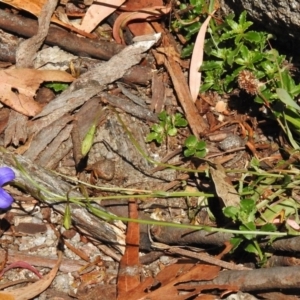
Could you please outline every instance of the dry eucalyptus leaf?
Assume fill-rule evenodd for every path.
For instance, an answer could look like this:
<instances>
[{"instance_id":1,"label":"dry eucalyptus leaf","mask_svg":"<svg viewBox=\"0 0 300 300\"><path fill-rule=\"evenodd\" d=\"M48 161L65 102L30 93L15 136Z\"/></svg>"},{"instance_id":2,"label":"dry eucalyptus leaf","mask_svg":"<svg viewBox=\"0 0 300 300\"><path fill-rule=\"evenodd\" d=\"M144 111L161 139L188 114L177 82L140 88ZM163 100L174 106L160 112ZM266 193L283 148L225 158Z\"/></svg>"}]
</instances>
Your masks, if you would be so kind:
<instances>
[{"instance_id":1,"label":"dry eucalyptus leaf","mask_svg":"<svg viewBox=\"0 0 300 300\"><path fill-rule=\"evenodd\" d=\"M239 206L240 201L240 197L237 192L233 186L233 185L226 181L226 177L227 177L221 166L219 168L215 169L212 167L209 168L211 176L215 186L216 192L218 196L222 201L225 206L225 207L232 206Z\"/></svg>"},{"instance_id":2,"label":"dry eucalyptus leaf","mask_svg":"<svg viewBox=\"0 0 300 300\"><path fill-rule=\"evenodd\" d=\"M24 10L38 17L41 13L42 8L48 0L32 0L28 1L18 0L0 0L0 2L2 2L8 5L20 10ZM62 26L67 28L73 31L88 37L92 38L94 36L88 34L84 32L80 29L73 26L65 23L60 20L53 14L51 21Z\"/></svg>"},{"instance_id":3,"label":"dry eucalyptus leaf","mask_svg":"<svg viewBox=\"0 0 300 300\"><path fill-rule=\"evenodd\" d=\"M93 1L89 1L91 5L88 9L80 25L74 24L74 26L78 27L78 28L87 32L91 32L92 31L96 28L99 23L111 14L121 6L125 1L126 0L103 0L101 1L95 1L93 4ZM85 0L84 3L87 5Z\"/></svg>"},{"instance_id":4,"label":"dry eucalyptus leaf","mask_svg":"<svg viewBox=\"0 0 300 300\"><path fill-rule=\"evenodd\" d=\"M42 106L34 100L35 93L43 81L71 82L75 79L69 74L63 71L49 70L21 69L10 69L8 70L0 70L0 101L18 112L27 116L34 116L42 110Z\"/></svg>"},{"instance_id":5,"label":"dry eucalyptus leaf","mask_svg":"<svg viewBox=\"0 0 300 300\"><path fill-rule=\"evenodd\" d=\"M205 36L209 22L215 11L213 11L202 24L197 36L194 48L191 59L189 74L189 86L193 101L195 102L199 93L199 91L201 84L201 73L199 70L203 62Z\"/></svg>"},{"instance_id":6,"label":"dry eucalyptus leaf","mask_svg":"<svg viewBox=\"0 0 300 300\"><path fill-rule=\"evenodd\" d=\"M59 254L58 260L56 264L52 270L40 280L30 285L7 292L0 292L0 300L8 300L12 299L17 300L26 300L31 299L35 297L40 294L49 287L56 275L62 259L62 254L60 251Z\"/></svg>"}]
</instances>

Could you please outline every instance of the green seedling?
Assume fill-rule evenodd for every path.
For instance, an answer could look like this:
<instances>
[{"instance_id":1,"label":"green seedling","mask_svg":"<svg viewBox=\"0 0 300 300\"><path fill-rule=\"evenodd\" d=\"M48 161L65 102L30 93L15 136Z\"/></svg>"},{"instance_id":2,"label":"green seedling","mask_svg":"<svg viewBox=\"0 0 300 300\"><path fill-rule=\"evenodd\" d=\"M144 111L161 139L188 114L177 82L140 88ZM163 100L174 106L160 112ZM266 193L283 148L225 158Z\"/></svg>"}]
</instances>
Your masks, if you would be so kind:
<instances>
[{"instance_id":1,"label":"green seedling","mask_svg":"<svg viewBox=\"0 0 300 300\"><path fill-rule=\"evenodd\" d=\"M96 131L96 126L97 128L96 121L97 120L95 120L89 129L87 133L82 142L81 148L81 152L83 156L86 156L90 150L93 144L94 139Z\"/></svg>"},{"instance_id":2,"label":"green seedling","mask_svg":"<svg viewBox=\"0 0 300 300\"><path fill-rule=\"evenodd\" d=\"M255 201L251 199L242 199L239 207L230 206L223 209L224 215L232 220L239 225L239 229L244 232L243 234L239 234L234 236L231 240L233 247L233 252L238 246L243 246L244 250L248 252L253 253L259 257L260 263L264 262L266 258L259 245L259 243L256 235L250 234L245 233L247 231L259 231L255 222L257 213L257 209ZM268 231L273 232L277 229L275 225L269 223L259 228L263 231Z\"/></svg>"},{"instance_id":3,"label":"green seedling","mask_svg":"<svg viewBox=\"0 0 300 300\"><path fill-rule=\"evenodd\" d=\"M159 145L160 144L169 136L174 136L178 133L178 128L182 127L186 127L188 124L187 120L183 118L182 114L178 113L174 115L169 115L166 111L162 111L158 116L159 120L160 120L159 124L155 124L151 126L151 132L147 135L146 140L146 142L156 141Z\"/></svg>"},{"instance_id":4,"label":"green seedling","mask_svg":"<svg viewBox=\"0 0 300 300\"><path fill-rule=\"evenodd\" d=\"M186 139L184 143L184 147L186 148L184 151L184 155L185 157L189 157L194 156L199 158L203 158L205 157L207 152L206 147L206 143L203 141L199 141L195 136L191 135Z\"/></svg>"},{"instance_id":5,"label":"green seedling","mask_svg":"<svg viewBox=\"0 0 300 300\"><path fill-rule=\"evenodd\" d=\"M56 82L52 82L54 83L49 83L45 84L46 87L52 89L57 93L59 92L63 92L65 90L69 87L69 84Z\"/></svg>"},{"instance_id":6,"label":"green seedling","mask_svg":"<svg viewBox=\"0 0 300 300\"><path fill-rule=\"evenodd\" d=\"M103 117L104 111L102 108L100 108L95 117L93 122L85 136L82 142L81 147L81 152L83 156L86 156L90 150L93 144L96 131L98 122L99 122L99 118Z\"/></svg>"},{"instance_id":7,"label":"green seedling","mask_svg":"<svg viewBox=\"0 0 300 300\"><path fill-rule=\"evenodd\" d=\"M65 210L63 218L63 225L67 230L71 228L71 211L69 202L69 198L67 201Z\"/></svg>"}]
</instances>

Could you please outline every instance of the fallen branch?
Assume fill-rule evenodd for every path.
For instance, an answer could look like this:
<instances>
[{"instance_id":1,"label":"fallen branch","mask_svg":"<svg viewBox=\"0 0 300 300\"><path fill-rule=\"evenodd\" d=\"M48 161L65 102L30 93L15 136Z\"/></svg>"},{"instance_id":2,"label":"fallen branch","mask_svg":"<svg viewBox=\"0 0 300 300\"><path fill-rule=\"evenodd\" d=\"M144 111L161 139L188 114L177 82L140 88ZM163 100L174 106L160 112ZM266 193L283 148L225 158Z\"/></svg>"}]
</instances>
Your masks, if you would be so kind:
<instances>
[{"instance_id":1,"label":"fallen branch","mask_svg":"<svg viewBox=\"0 0 300 300\"><path fill-rule=\"evenodd\" d=\"M107 60L124 49L124 46L109 42L103 41L95 41L78 37L77 35L56 27L50 26L48 34L44 42L49 45L56 45L65 50L78 55L82 55L83 54L100 59ZM32 37L38 32L38 22L34 20L10 13L0 9L0 28L7 31L26 37ZM6 50L8 61L14 63L15 61L15 55ZM14 51L13 46L10 51ZM1 59L5 61L0 55Z\"/></svg>"}]
</instances>

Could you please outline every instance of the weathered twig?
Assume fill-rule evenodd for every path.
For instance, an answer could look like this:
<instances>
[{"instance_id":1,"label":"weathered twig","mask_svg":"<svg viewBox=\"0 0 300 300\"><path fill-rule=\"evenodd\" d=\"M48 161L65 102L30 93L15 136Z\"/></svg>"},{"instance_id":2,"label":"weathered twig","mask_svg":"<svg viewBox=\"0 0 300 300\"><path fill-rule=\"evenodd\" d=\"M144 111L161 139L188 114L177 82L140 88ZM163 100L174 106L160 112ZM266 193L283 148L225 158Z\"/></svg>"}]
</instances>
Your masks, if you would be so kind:
<instances>
[{"instance_id":1,"label":"weathered twig","mask_svg":"<svg viewBox=\"0 0 300 300\"><path fill-rule=\"evenodd\" d=\"M0 150L0 164L12 168L16 175L16 177L13 183L37 199L50 205L56 210L62 214L65 212L65 204L63 200L69 192L69 197L84 197L81 193L73 189L74 187L55 174L39 166L38 166L22 156L16 155L16 156L2 148ZM71 216L73 224L81 230L89 235L93 238L114 245L119 251L123 251L123 246L125 242L125 236L123 231L115 225L121 222L116 222L108 223L96 217L87 211L87 209L77 204L71 204ZM55 195L61 196L61 199L54 200ZM20 166L26 171L24 172L20 170ZM104 210L104 209L99 206L98 208Z\"/></svg>"},{"instance_id":2,"label":"weathered twig","mask_svg":"<svg viewBox=\"0 0 300 300\"><path fill-rule=\"evenodd\" d=\"M85 54L100 59L107 60L124 49L123 45L113 43L104 41L95 41L84 38L81 38L74 34L60 28L51 26L45 41L46 44L51 45L56 45L65 50L80 55ZM17 15L9 13L6 11L0 9L0 28L25 37L31 37L37 33L38 27L37 21ZM11 59L9 61L13 63L15 60L15 55L10 54ZM15 51L13 47L11 51Z\"/></svg>"}]
</instances>

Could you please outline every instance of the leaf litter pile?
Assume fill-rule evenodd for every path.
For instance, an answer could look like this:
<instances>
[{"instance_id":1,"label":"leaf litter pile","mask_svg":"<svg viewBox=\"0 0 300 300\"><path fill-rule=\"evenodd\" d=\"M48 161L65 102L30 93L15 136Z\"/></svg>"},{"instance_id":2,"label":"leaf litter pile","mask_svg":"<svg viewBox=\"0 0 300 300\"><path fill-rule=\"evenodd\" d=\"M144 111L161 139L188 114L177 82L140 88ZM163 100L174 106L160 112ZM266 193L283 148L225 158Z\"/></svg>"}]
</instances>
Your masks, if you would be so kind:
<instances>
[{"instance_id":1,"label":"leaf litter pile","mask_svg":"<svg viewBox=\"0 0 300 300\"><path fill-rule=\"evenodd\" d=\"M298 156L290 131L281 132L276 118L266 118L261 109L265 107L271 109L267 102L260 106L248 101L249 96L235 90L222 96L212 91L199 92L201 80L199 69L203 61L204 40L209 22L220 8L215 4L200 28L191 60L183 60L180 51L182 37L170 31L167 24L177 11L174 2L121 0L109 1L14 1L1 1L0 8L0 90L1 166L9 167L15 174L15 179L3 188L15 199L12 206L1 211L1 264L0 299L101 299L140 299L246 299L298 299L299 292L299 219ZM297 111L298 105L291 101L285 90L277 88L278 97ZM239 74L240 85L250 89L241 76L250 78L246 70Z\"/></svg>"}]
</instances>

